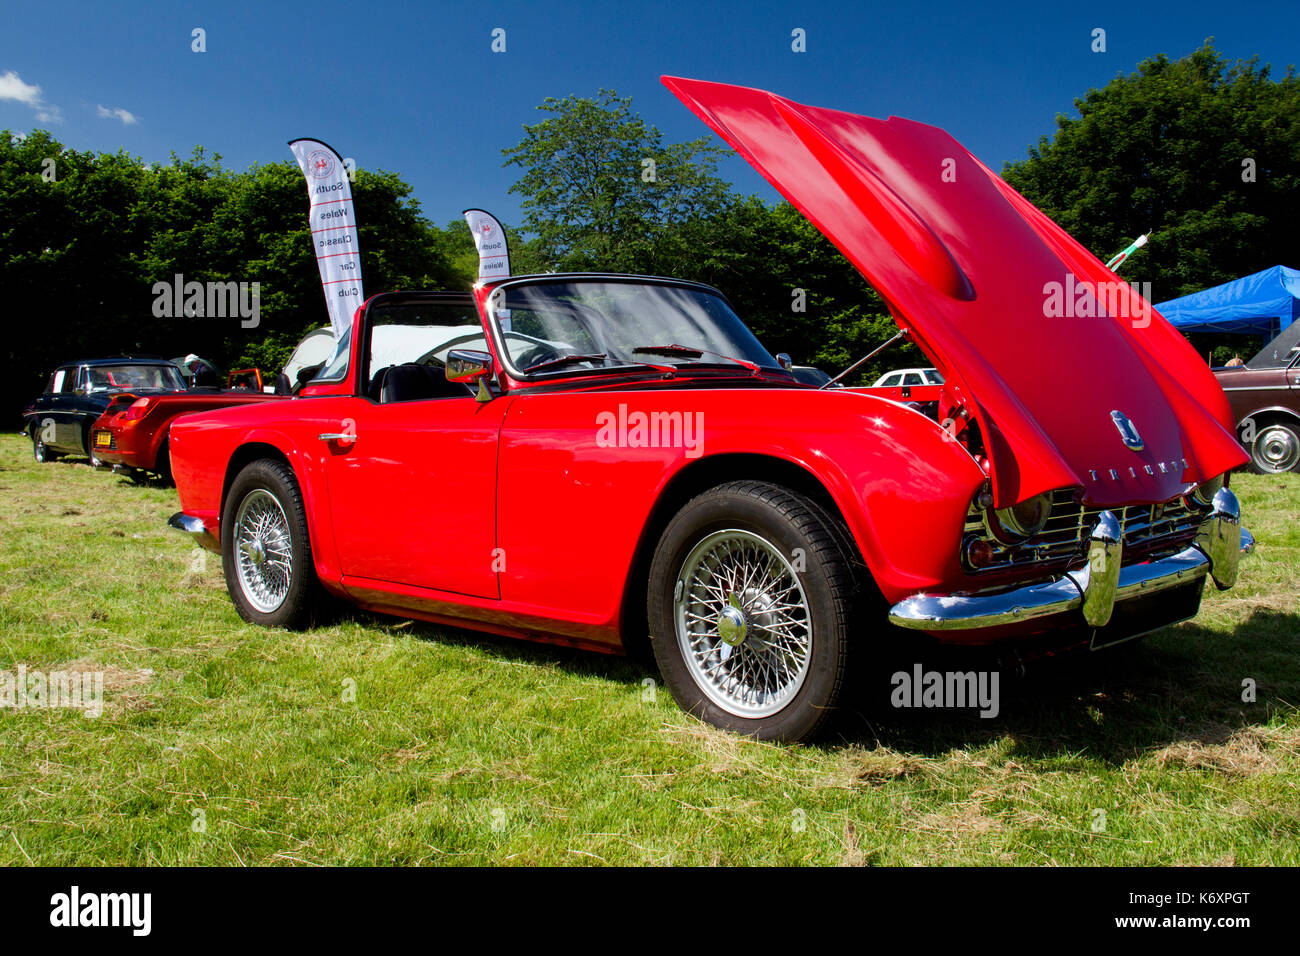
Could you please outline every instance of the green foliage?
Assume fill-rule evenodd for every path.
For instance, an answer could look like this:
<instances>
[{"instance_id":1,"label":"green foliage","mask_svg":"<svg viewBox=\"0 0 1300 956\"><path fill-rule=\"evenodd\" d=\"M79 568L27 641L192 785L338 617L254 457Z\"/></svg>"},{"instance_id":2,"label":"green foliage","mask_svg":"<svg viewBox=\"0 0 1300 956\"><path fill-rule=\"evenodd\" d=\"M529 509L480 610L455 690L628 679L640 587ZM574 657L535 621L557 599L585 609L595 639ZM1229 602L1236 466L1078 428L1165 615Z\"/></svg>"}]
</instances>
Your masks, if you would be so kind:
<instances>
[{"instance_id":1,"label":"green foliage","mask_svg":"<svg viewBox=\"0 0 1300 956\"><path fill-rule=\"evenodd\" d=\"M540 107L549 117L525 130L524 140L504 152L508 163L524 170L511 191L523 195L524 229L533 235L523 252L531 268L514 263L516 272L589 270L659 274L705 282L727 292L740 314L772 352L788 352L798 364L822 363L837 371L895 331L879 297L830 243L787 202L771 208L756 197L738 197L716 174L716 162L726 150L704 139L666 145L659 131L631 113L630 100L602 90L596 98L548 98ZM898 360L902 352L892 351L862 371L855 381ZM654 182L642 177L646 158L655 160Z\"/></svg>"},{"instance_id":2,"label":"green foliage","mask_svg":"<svg viewBox=\"0 0 1300 956\"><path fill-rule=\"evenodd\" d=\"M1104 260L1137 236L1154 228L1152 241L1123 264L1124 277L1149 281L1158 300L1181 296L1278 263L1300 263L1300 235L1294 226L1300 217L1300 83L1291 67L1279 82L1256 59L1229 63L1208 44L1176 62L1162 55L1143 61L1136 72L1119 78L1075 101L1078 117L1058 116L1054 138L1043 137L1026 160L1006 165L1004 178ZM1246 159L1254 162L1254 182L1243 180Z\"/></svg>"},{"instance_id":3,"label":"green foliage","mask_svg":"<svg viewBox=\"0 0 1300 956\"><path fill-rule=\"evenodd\" d=\"M97 154L66 149L43 130L21 139L0 133L0 282L15 311L3 348L9 373L0 392L0 407L11 416L39 390L52 365L77 357L130 352L174 356L194 352L227 367L257 365L271 378L305 332L328 321L306 215L308 202L301 173L291 160L235 172L221 167L221 157L197 147L190 157L154 166L124 154ZM471 279L449 262L450 243L423 216L410 187L394 172L359 170L353 188L360 221L363 275L368 289L465 287ZM153 313L155 282L171 283L178 273L188 281L235 281L261 284L259 325L245 329L236 318L157 318Z\"/></svg>"},{"instance_id":4,"label":"green foliage","mask_svg":"<svg viewBox=\"0 0 1300 956\"><path fill-rule=\"evenodd\" d=\"M547 98L538 109L549 115L542 122L524 127L524 140L504 152L507 165L519 166L523 173L510 191L522 194L523 228L534 236L533 250L539 263L554 271L591 270L671 274L703 225L723 212L736 200L727 183L716 176L716 161L726 150L706 138L666 146L659 131L631 112L630 100L603 89L596 98Z\"/></svg>"}]
</instances>

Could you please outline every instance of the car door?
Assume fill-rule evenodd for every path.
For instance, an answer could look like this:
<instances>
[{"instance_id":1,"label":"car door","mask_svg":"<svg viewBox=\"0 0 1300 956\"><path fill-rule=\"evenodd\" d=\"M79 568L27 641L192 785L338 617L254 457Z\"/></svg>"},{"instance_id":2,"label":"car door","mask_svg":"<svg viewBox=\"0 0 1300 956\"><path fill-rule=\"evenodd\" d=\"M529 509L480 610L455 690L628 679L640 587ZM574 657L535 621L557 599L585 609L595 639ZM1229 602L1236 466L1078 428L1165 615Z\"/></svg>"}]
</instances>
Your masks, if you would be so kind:
<instances>
[{"instance_id":1,"label":"car door","mask_svg":"<svg viewBox=\"0 0 1300 956\"><path fill-rule=\"evenodd\" d=\"M503 557L495 553L497 443L508 399L477 402L470 388L450 387L433 397L384 401L380 390L343 399L338 430L319 439L328 450L326 470L332 524L345 584L364 586L364 581L425 588L499 600L498 575ZM391 365L413 364L431 351L427 340L405 355L391 344L380 350ZM463 328L448 330L449 341L463 338Z\"/></svg>"},{"instance_id":2,"label":"car door","mask_svg":"<svg viewBox=\"0 0 1300 956\"><path fill-rule=\"evenodd\" d=\"M90 427L98 418L107 404L103 375L94 371L92 367L83 365L78 370L77 385L72 395L66 396L68 412L64 447L75 453L87 454L89 450Z\"/></svg>"},{"instance_id":3,"label":"car door","mask_svg":"<svg viewBox=\"0 0 1300 956\"><path fill-rule=\"evenodd\" d=\"M84 419L83 407L86 402L86 366L70 366L55 372L49 391L38 404L38 426L45 442L60 453L83 454L82 424Z\"/></svg>"}]
</instances>

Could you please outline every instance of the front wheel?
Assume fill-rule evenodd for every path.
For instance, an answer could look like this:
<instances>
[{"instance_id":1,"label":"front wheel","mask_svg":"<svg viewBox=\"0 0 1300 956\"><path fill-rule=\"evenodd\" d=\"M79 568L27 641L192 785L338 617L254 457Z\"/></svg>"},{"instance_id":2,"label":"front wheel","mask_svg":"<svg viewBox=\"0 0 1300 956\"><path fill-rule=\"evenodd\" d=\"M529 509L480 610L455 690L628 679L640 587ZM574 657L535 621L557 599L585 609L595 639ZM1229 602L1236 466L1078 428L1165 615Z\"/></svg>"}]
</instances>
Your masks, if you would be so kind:
<instances>
[{"instance_id":1,"label":"front wheel","mask_svg":"<svg viewBox=\"0 0 1300 956\"><path fill-rule=\"evenodd\" d=\"M1252 469L1258 473L1269 474L1277 474L1300 470L1300 433L1294 425L1282 422L1271 422L1260 427L1250 448Z\"/></svg>"},{"instance_id":2,"label":"front wheel","mask_svg":"<svg viewBox=\"0 0 1300 956\"><path fill-rule=\"evenodd\" d=\"M787 489L758 481L739 481L712 488L688 502L663 531L651 568L647 598L652 646L665 683L682 708L714 725L762 739L800 741L810 738L837 708L847 669L850 623L858 594L849 555L831 517L815 503Z\"/></svg>"},{"instance_id":3,"label":"front wheel","mask_svg":"<svg viewBox=\"0 0 1300 956\"><path fill-rule=\"evenodd\" d=\"M281 462L265 459L252 462L236 476L225 503L221 524L223 569L228 589L240 617L251 623L297 629L309 626L319 587L316 577L301 492L292 470Z\"/></svg>"},{"instance_id":4,"label":"front wheel","mask_svg":"<svg viewBox=\"0 0 1300 956\"><path fill-rule=\"evenodd\" d=\"M59 455L51 450L41 439L36 431L32 431L33 454L34 460L38 463L49 463L57 460Z\"/></svg>"}]
</instances>

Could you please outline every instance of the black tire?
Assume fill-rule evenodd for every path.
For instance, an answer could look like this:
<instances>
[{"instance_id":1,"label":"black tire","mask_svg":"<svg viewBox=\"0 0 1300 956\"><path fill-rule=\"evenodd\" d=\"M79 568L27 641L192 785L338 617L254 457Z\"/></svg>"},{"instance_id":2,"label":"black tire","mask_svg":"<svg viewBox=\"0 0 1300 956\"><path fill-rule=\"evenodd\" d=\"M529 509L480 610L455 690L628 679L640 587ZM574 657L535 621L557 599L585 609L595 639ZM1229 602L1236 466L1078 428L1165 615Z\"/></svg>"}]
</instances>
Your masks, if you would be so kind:
<instances>
[{"instance_id":1,"label":"black tire","mask_svg":"<svg viewBox=\"0 0 1300 956\"><path fill-rule=\"evenodd\" d=\"M666 685L682 709L718 727L763 739L795 742L810 739L835 712L845 688L849 657L849 631L864 590L847 532L814 501L783 487L760 481L738 481L714 487L689 501L665 528L651 565L647 600L652 649ZM800 676L775 679L779 687L763 713L755 712L734 688L752 688L736 675L745 673L741 658L729 668L730 655L743 652L771 662L776 643L762 635L788 636L780 661L801 667ZM722 582L727 570L724 562L706 567L709 558L723 554L735 560L740 548L739 562L768 568L760 587L727 588ZM723 616L731 613L728 606L737 604L745 625L736 650L723 651ZM794 609L784 621L769 608L783 602ZM706 687L709 673L726 675L723 686ZM716 585L729 594L724 604L710 589ZM679 579L682 585L681 634L677 596ZM717 609L719 624L706 623L711 609ZM685 643L698 649L689 662Z\"/></svg>"},{"instance_id":2,"label":"black tire","mask_svg":"<svg viewBox=\"0 0 1300 956\"><path fill-rule=\"evenodd\" d=\"M159 448L155 464L154 470L162 483L167 484L172 483L172 477L169 442L165 437Z\"/></svg>"},{"instance_id":3,"label":"black tire","mask_svg":"<svg viewBox=\"0 0 1300 956\"><path fill-rule=\"evenodd\" d=\"M325 605L323 591L316 576L302 496L295 475L285 463L270 459L259 459L245 466L234 479L223 508L221 527L223 568L228 590L239 614L246 621L264 626L302 629L312 624L318 610ZM265 496L270 497L284 519L282 532L257 539L264 545L261 563L251 554L247 556L243 575L236 545L241 509L247 502L251 508L269 504ZM288 584L277 604L261 599L255 587L260 575L272 577L273 571L260 572L257 566L274 561L269 555L282 555L286 532L288 548Z\"/></svg>"},{"instance_id":4,"label":"black tire","mask_svg":"<svg viewBox=\"0 0 1300 956\"><path fill-rule=\"evenodd\" d=\"M1258 474L1281 474L1300 471L1300 428L1288 421L1273 420L1256 425L1255 436L1248 449L1251 455L1250 470Z\"/></svg>"},{"instance_id":5,"label":"black tire","mask_svg":"<svg viewBox=\"0 0 1300 956\"><path fill-rule=\"evenodd\" d=\"M52 451L38 436L37 430L33 429L31 433L31 438L33 445L33 458L38 463L50 463L56 461L61 456L57 453Z\"/></svg>"}]
</instances>

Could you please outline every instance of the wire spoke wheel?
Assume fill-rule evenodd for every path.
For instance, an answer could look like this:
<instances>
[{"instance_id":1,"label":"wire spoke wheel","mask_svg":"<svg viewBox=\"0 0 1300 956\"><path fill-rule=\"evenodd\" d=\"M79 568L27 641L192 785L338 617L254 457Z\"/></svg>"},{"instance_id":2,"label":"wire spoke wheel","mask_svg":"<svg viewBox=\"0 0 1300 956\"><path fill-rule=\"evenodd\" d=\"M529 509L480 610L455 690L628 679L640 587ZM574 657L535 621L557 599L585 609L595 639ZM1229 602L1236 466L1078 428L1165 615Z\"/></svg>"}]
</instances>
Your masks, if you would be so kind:
<instances>
[{"instance_id":1,"label":"wire spoke wheel","mask_svg":"<svg viewBox=\"0 0 1300 956\"><path fill-rule=\"evenodd\" d=\"M272 613L284 603L292 583L293 544L287 517L279 500L266 489L257 489L248 493L241 502L236 517L234 545L237 575L243 595L259 612Z\"/></svg>"},{"instance_id":2,"label":"wire spoke wheel","mask_svg":"<svg viewBox=\"0 0 1300 956\"><path fill-rule=\"evenodd\" d=\"M807 676L812 655L813 625L808 601L793 566L770 541L753 532L730 528L707 535L694 546L681 565L674 592L674 610L678 643L690 675L713 704L733 715L751 719L768 717L782 710L800 690Z\"/></svg>"}]
</instances>

